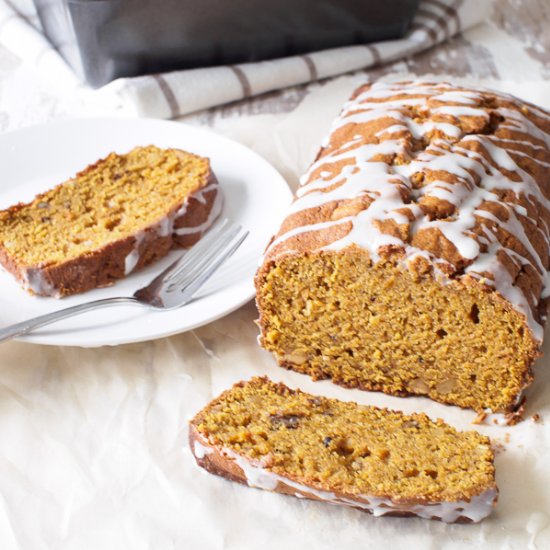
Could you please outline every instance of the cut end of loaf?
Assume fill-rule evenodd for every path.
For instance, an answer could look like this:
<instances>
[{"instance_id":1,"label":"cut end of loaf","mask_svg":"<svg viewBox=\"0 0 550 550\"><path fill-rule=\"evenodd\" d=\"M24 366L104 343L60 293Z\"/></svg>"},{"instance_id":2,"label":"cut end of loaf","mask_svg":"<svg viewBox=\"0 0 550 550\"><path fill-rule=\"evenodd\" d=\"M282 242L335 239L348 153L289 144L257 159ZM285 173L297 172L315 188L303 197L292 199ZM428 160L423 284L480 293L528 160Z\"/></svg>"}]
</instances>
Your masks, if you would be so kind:
<instances>
[{"instance_id":1,"label":"cut end of loaf","mask_svg":"<svg viewBox=\"0 0 550 550\"><path fill-rule=\"evenodd\" d=\"M320 252L303 255L290 255L264 265L257 277L257 301L260 312L261 344L275 354L281 366L307 374L316 379L328 378L343 386L384 392L396 395L424 395L438 401L482 411L510 412L518 405L523 390L532 380L530 366L538 354L539 345L527 326L525 318L490 288L475 280L441 284L430 275L402 269L389 261L372 265L366 252L353 246L343 253Z\"/></svg>"},{"instance_id":2,"label":"cut end of loaf","mask_svg":"<svg viewBox=\"0 0 550 550\"><path fill-rule=\"evenodd\" d=\"M538 354L544 331L550 267L550 113L505 94L447 84L420 82L372 82L358 88L337 117L316 158L303 177L293 205L267 250L256 282L263 346L275 353L280 364L318 378L331 378L339 384L401 395L425 395L442 402L494 412L509 412L520 405L521 393L533 378L529 367Z\"/></svg>"},{"instance_id":3,"label":"cut end of loaf","mask_svg":"<svg viewBox=\"0 0 550 550\"><path fill-rule=\"evenodd\" d=\"M494 478L493 455L488 438L475 432L459 432L441 421L433 422L422 414L411 415L315 396L274 383L265 378L254 378L248 382L240 382L209 404L190 423L190 445L199 465L213 473L255 487L350 506L379 515L414 515L446 521L479 521L491 512L498 495Z\"/></svg>"}]
</instances>

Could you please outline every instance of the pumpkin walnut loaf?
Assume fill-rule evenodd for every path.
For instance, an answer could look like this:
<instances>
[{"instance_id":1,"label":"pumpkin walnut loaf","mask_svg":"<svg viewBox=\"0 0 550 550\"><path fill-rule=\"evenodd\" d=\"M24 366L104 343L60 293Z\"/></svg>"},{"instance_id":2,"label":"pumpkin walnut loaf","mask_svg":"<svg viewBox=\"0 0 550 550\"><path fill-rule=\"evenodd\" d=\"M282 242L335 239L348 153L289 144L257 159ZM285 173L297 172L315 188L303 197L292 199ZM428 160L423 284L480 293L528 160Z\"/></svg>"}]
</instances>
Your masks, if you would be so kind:
<instances>
[{"instance_id":1,"label":"pumpkin walnut loaf","mask_svg":"<svg viewBox=\"0 0 550 550\"><path fill-rule=\"evenodd\" d=\"M439 420L435 423L422 414L405 415L401 413L312 395L273 383L265 378L254 378L250 381L239 383L206 406L190 423L190 447L199 465L213 473L250 486L302 497L354 507L377 515L416 516L452 522L478 522L492 512L498 493L494 478L493 455L488 438L475 432L459 432Z\"/></svg>"},{"instance_id":2,"label":"pumpkin walnut loaf","mask_svg":"<svg viewBox=\"0 0 550 550\"><path fill-rule=\"evenodd\" d=\"M112 153L79 173L73 178L38 196L29 204L18 204L0 212L0 262L26 288L34 294L57 297L83 292L93 288L105 286L166 255L173 246L189 246L195 243L220 214L222 197L208 159L176 149L164 149L148 146L136 148L124 155Z\"/></svg>"},{"instance_id":3,"label":"pumpkin walnut loaf","mask_svg":"<svg viewBox=\"0 0 550 550\"><path fill-rule=\"evenodd\" d=\"M287 218L269 247L256 277L261 345L275 354L281 366L308 374L316 379L329 378L341 385L402 395L426 395L438 401L476 409L507 413L519 406L523 389L532 381L531 365L540 352L548 291L550 202L550 115L541 109L504 94L434 83L389 83L360 86L343 109L312 166L308 170Z\"/></svg>"}]
</instances>

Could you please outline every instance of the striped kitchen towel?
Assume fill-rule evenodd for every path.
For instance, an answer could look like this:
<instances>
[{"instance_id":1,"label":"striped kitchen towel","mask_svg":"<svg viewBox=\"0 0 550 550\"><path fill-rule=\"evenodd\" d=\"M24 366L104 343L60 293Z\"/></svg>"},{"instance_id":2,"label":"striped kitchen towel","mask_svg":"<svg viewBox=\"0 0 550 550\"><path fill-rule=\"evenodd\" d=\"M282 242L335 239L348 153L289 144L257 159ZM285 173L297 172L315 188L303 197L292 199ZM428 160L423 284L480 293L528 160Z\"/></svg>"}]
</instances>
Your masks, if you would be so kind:
<instances>
[{"instance_id":1,"label":"striped kitchen towel","mask_svg":"<svg viewBox=\"0 0 550 550\"><path fill-rule=\"evenodd\" d=\"M127 110L137 115L164 118L176 118L182 115L274 90L305 83L349 72L376 66L410 56L429 48L486 19L492 6L492 2L475 0L422 0L409 32L402 39L338 48L262 62L185 70L153 75L119 79L94 92L111 96ZM56 49L45 38L29 0L0 0L0 42L23 60L31 63L47 77L66 87L72 85L76 89L86 87L75 76Z\"/></svg>"}]
</instances>

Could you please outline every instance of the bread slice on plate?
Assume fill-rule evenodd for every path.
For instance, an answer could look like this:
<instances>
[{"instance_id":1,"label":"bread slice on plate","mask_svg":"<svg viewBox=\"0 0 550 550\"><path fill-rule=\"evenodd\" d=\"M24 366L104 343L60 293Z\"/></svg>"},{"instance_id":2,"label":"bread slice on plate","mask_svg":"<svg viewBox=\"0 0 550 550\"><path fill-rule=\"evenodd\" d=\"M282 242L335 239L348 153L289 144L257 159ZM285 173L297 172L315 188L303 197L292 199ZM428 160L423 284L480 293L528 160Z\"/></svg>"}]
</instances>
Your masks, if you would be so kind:
<instances>
[{"instance_id":1,"label":"bread slice on plate","mask_svg":"<svg viewBox=\"0 0 550 550\"><path fill-rule=\"evenodd\" d=\"M460 432L440 420L434 422L422 414L405 415L399 412L311 395L262 378L254 378L247 382L240 382L211 402L191 420L189 435L190 447L199 465L210 472L246 485L286 494L358 508L378 516L415 516L447 522L478 522L490 514L496 502L498 493L494 477L493 454L488 438L474 431Z\"/></svg>"},{"instance_id":2,"label":"bread slice on plate","mask_svg":"<svg viewBox=\"0 0 550 550\"><path fill-rule=\"evenodd\" d=\"M80 172L73 178L38 196L30 203L18 204L0 212L0 263L30 292L38 295L61 297L105 286L164 256L175 246L189 246L195 243L221 212L222 196L208 159L180 150L147 146L135 148L126 154L111 154Z\"/></svg>"}]
</instances>

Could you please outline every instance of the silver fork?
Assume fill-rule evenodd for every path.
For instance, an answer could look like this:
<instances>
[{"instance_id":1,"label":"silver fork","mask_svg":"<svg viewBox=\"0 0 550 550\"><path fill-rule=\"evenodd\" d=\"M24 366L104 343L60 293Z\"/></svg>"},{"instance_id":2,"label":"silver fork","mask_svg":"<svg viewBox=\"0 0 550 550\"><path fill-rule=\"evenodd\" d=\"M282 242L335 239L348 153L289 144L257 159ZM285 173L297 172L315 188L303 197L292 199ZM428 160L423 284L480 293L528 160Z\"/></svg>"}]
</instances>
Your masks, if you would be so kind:
<instances>
[{"instance_id":1,"label":"silver fork","mask_svg":"<svg viewBox=\"0 0 550 550\"><path fill-rule=\"evenodd\" d=\"M143 305L155 310L169 310L178 308L189 302L195 294L220 266L228 258L237 250L249 233L240 226L230 223L227 218L218 223L196 244L187 252L158 275L146 286L137 290L133 296L107 298L70 307L9 326L0 330L0 342L24 335L38 328L87 311L122 304L132 304Z\"/></svg>"}]
</instances>

